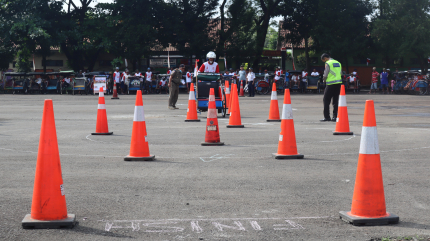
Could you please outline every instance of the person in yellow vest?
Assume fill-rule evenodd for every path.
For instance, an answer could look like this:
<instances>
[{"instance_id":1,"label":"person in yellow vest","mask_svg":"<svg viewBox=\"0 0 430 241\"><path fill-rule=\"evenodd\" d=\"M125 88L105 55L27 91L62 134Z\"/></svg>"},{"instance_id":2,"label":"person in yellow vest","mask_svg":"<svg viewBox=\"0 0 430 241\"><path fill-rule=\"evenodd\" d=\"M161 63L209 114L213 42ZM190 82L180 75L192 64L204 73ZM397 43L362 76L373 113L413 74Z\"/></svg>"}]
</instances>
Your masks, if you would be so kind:
<instances>
[{"instance_id":1,"label":"person in yellow vest","mask_svg":"<svg viewBox=\"0 0 430 241\"><path fill-rule=\"evenodd\" d=\"M338 108L338 103L342 81L341 72L342 74L342 68L341 63L331 58L329 54L325 53L321 55L321 59L325 64L325 70L323 76L323 80L326 84L323 101L324 105L324 112L323 110L324 118L320 121L336 121ZM331 101L333 106L333 117L334 118L330 119L330 105Z\"/></svg>"}]
</instances>

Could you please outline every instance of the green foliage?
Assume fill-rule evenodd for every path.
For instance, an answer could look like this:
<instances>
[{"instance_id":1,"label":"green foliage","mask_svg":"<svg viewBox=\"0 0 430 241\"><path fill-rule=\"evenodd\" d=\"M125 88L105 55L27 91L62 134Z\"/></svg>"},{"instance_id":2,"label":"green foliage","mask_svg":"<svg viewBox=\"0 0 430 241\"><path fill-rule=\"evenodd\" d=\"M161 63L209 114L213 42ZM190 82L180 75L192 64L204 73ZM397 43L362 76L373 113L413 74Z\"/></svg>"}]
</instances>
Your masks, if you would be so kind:
<instances>
[{"instance_id":1,"label":"green foliage","mask_svg":"<svg viewBox=\"0 0 430 241\"><path fill-rule=\"evenodd\" d=\"M115 70L115 67L121 67L124 62L121 57L120 57L113 59L111 62L111 64Z\"/></svg>"},{"instance_id":2,"label":"green foliage","mask_svg":"<svg viewBox=\"0 0 430 241\"><path fill-rule=\"evenodd\" d=\"M264 45L264 49L271 50L275 50L277 47L278 37L278 33L274 28L270 27L269 27L266 35L266 39Z\"/></svg>"},{"instance_id":3,"label":"green foliage","mask_svg":"<svg viewBox=\"0 0 430 241\"><path fill-rule=\"evenodd\" d=\"M297 65L302 66L306 66L307 62L306 57L306 53L304 52L296 56L295 60ZM314 50L310 50L308 56L311 57L316 57L316 52Z\"/></svg>"},{"instance_id":4,"label":"green foliage","mask_svg":"<svg viewBox=\"0 0 430 241\"><path fill-rule=\"evenodd\" d=\"M17 53L17 62L18 72L30 72L30 71L32 67L29 60L31 58L31 54L29 49L25 48L20 48Z\"/></svg>"},{"instance_id":5,"label":"green foliage","mask_svg":"<svg viewBox=\"0 0 430 241\"><path fill-rule=\"evenodd\" d=\"M313 47L319 52L326 52L330 53L332 57L342 62L345 67L348 67L347 59L350 57L365 55L370 51L369 46L370 46L369 21L367 17L372 13L372 6L368 0L338 0L335 4L330 0L320 0L318 6L317 20L311 32L311 36L313 40Z\"/></svg>"}]
</instances>

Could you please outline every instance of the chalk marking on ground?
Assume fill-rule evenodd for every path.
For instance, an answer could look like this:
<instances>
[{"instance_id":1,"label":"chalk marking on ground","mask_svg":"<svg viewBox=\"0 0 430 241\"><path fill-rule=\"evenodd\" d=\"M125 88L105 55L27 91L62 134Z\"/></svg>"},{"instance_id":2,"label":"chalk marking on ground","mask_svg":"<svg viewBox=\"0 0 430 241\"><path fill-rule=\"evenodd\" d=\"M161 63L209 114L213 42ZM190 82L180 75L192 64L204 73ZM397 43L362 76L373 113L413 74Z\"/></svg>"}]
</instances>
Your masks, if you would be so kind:
<instances>
[{"instance_id":1,"label":"chalk marking on ground","mask_svg":"<svg viewBox=\"0 0 430 241\"><path fill-rule=\"evenodd\" d=\"M204 162L212 162L212 161L221 159L226 158L232 158L231 156L235 155L233 154L228 154L224 155L216 154L210 157L198 157Z\"/></svg>"},{"instance_id":2,"label":"chalk marking on ground","mask_svg":"<svg viewBox=\"0 0 430 241\"><path fill-rule=\"evenodd\" d=\"M254 231L259 231L263 230L262 226L258 222L265 222L266 226L273 227L273 230L294 230L305 229L303 226L291 220L322 219L333 218L333 216L318 216L314 217L301 217L279 218L216 218L212 219L210 218L204 219L200 218L194 219L172 219L150 220L99 220L97 221L105 223L105 231L110 231L113 229L132 229L132 231L139 231L151 233L172 232L183 232L188 227L190 227L192 232L197 233L202 233L203 229L199 223L204 222L211 227L215 229L219 232L228 231L247 231L247 229L248 223ZM267 221L277 221L279 220L283 220L287 223L267 225ZM174 226L168 226L170 225L176 225ZM247 224L246 226L243 222Z\"/></svg>"}]
</instances>

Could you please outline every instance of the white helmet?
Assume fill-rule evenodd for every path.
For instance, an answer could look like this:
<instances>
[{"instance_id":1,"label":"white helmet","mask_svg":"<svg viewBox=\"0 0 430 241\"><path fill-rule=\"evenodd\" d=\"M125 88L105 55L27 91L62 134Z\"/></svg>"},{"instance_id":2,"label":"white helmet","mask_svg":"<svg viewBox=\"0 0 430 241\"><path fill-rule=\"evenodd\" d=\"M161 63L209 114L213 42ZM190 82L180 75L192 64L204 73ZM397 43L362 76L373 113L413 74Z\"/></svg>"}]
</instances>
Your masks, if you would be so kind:
<instances>
[{"instance_id":1,"label":"white helmet","mask_svg":"<svg viewBox=\"0 0 430 241\"><path fill-rule=\"evenodd\" d=\"M211 52L208 52L206 57L209 59L211 58L215 59L216 58L216 54L212 51L209 51Z\"/></svg>"}]
</instances>

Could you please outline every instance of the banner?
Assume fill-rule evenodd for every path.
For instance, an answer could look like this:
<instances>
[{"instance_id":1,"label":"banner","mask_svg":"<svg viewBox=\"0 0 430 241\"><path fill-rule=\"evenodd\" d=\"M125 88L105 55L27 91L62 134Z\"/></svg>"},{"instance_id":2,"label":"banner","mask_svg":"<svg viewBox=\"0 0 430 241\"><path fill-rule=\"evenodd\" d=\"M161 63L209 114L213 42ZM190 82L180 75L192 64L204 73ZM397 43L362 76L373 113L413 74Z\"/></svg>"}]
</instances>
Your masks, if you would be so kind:
<instances>
[{"instance_id":1,"label":"banner","mask_svg":"<svg viewBox=\"0 0 430 241\"><path fill-rule=\"evenodd\" d=\"M99 93L99 90L102 86L105 94L106 92L106 85L107 77L105 76L95 76L93 77L94 85L94 94Z\"/></svg>"}]
</instances>

